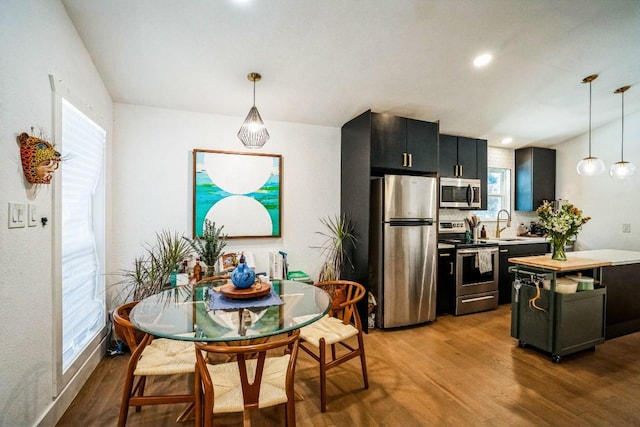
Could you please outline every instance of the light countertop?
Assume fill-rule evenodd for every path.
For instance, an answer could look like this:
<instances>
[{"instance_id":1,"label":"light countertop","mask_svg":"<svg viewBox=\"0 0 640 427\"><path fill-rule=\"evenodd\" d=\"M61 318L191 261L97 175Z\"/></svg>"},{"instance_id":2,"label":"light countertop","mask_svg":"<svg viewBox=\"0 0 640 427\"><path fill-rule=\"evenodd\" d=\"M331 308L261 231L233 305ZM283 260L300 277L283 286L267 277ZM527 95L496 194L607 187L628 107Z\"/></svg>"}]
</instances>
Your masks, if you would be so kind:
<instances>
[{"instance_id":1,"label":"light countertop","mask_svg":"<svg viewBox=\"0 0 640 427\"><path fill-rule=\"evenodd\" d=\"M492 243L498 243L498 245L510 245L529 244L542 243L546 243L549 241L544 237L514 237L494 238L490 238L484 239L480 239Z\"/></svg>"},{"instance_id":2,"label":"light countertop","mask_svg":"<svg viewBox=\"0 0 640 427\"><path fill-rule=\"evenodd\" d=\"M585 258L602 261L608 261L612 266L629 264L640 263L640 252L634 251L607 249L601 249L599 250L591 250L583 251L567 252L567 257L569 258L574 256L576 257Z\"/></svg>"}]
</instances>

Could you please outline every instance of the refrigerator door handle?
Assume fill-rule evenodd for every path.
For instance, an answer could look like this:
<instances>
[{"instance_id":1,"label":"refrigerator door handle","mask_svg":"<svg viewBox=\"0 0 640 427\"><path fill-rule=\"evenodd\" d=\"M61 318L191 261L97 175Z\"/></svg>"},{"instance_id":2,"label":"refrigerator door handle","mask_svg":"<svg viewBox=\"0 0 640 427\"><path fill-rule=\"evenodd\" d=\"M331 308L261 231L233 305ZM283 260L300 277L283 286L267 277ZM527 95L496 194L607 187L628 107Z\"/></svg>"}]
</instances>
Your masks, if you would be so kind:
<instances>
[{"instance_id":1,"label":"refrigerator door handle","mask_svg":"<svg viewBox=\"0 0 640 427\"><path fill-rule=\"evenodd\" d=\"M392 219L384 223L386 223L393 227L396 226L434 226L434 220L430 218L426 219Z\"/></svg>"}]
</instances>

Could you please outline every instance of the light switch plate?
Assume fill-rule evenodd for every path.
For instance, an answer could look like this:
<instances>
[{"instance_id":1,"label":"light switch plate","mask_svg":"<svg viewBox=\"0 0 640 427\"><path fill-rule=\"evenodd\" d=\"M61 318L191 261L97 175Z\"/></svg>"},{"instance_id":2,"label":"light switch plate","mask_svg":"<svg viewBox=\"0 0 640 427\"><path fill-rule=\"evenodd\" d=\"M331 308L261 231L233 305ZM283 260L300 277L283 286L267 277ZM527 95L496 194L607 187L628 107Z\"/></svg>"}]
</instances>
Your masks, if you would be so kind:
<instances>
[{"instance_id":1,"label":"light switch plate","mask_svg":"<svg viewBox=\"0 0 640 427\"><path fill-rule=\"evenodd\" d=\"M28 212L27 223L29 227L32 227L37 226L37 209L35 204L28 204Z\"/></svg>"},{"instance_id":2,"label":"light switch plate","mask_svg":"<svg viewBox=\"0 0 640 427\"><path fill-rule=\"evenodd\" d=\"M9 202L9 206L8 225L9 228L20 228L26 226L27 218L27 208L25 203L17 203Z\"/></svg>"}]
</instances>

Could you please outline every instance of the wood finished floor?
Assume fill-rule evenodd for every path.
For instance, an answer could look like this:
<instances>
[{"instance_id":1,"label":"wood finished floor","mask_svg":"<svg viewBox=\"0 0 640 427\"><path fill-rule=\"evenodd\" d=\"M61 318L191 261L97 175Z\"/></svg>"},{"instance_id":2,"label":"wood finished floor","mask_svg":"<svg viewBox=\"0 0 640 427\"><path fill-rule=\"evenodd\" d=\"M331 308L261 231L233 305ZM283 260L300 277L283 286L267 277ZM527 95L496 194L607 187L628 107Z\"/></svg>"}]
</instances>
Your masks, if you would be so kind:
<instances>
[{"instance_id":1,"label":"wood finished floor","mask_svg":"<svg viewBox=\"0 0 640 427\"><path fill-rule=\"evenodd\" d=\"M370 388L364 391L357 361L352 361L328 372L328 411L322 415L319 409L318 368L310 357L300 351L296 373L296 390L305 399L296 403L297 426L477 426L640 426L640 333L607 341L595 349L564 357L559 364L552 363L549 356L529 348L521 349L510 335L510 305L502 305L498 310L458 317L442 315L436 322L418 327L391 331L374 330L365 336ZM126 355L103 359L57 426L116 426ZM129 411L128 426L194 426L193 420L177 424L176 419L185 405L144 406L141 412ZM252 413L253 426L285 425L283 408L269 408ZM241 414L230 414L215 417L215 426L242 426ZM162 386L177 389L186 387L186 381L163 381Z\"/></svg>"}]
</instances>

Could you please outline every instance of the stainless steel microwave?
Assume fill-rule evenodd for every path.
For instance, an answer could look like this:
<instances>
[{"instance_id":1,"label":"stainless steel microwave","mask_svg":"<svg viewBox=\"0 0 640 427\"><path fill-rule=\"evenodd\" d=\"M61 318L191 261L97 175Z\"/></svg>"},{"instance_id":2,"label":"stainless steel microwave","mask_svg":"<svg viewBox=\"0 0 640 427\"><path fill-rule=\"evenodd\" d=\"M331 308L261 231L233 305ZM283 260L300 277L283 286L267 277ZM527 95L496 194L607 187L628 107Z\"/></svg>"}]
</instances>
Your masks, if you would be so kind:
<instances>
[{"instance_id":1,"label":"stainless steel microwave","mask_svg":"<svg viewBox=\"0 0 640 427\"><path fill-rule=\"evenodd\" d=\"M440 207L445 208L481 208L481 179L443 178L440 178Z\"/></svg>"}]
</instances>

